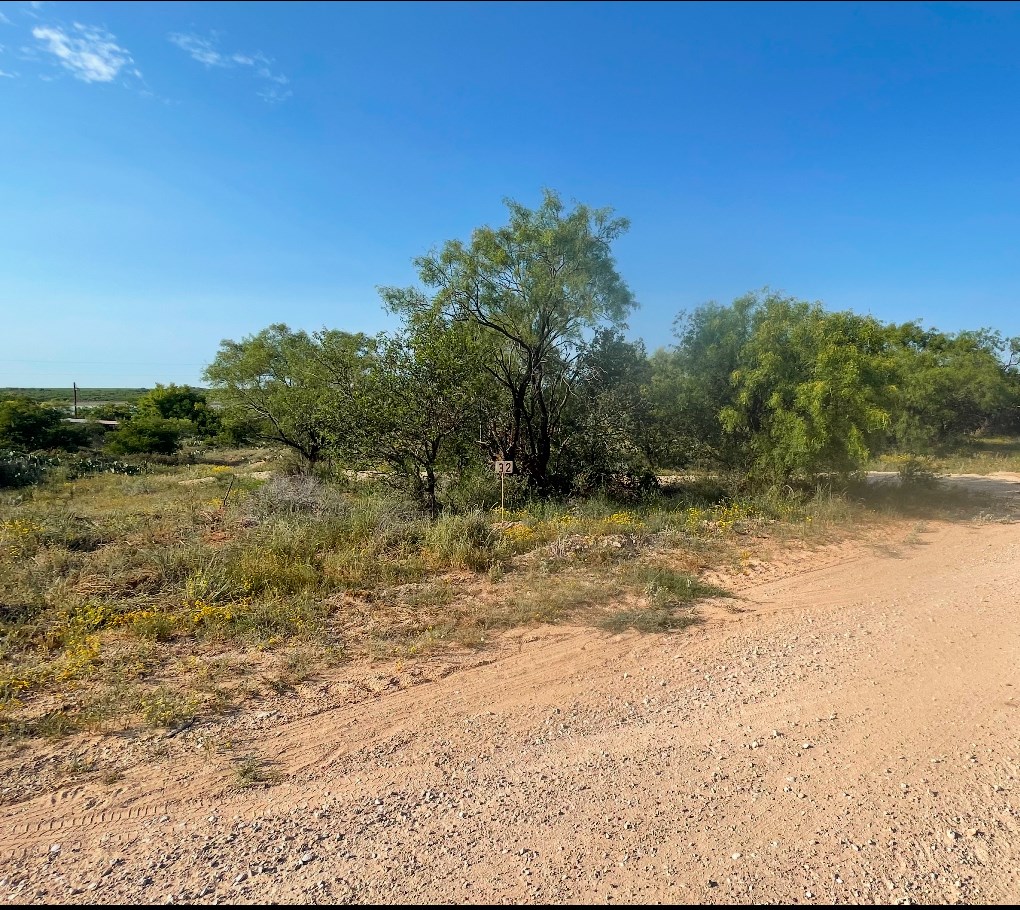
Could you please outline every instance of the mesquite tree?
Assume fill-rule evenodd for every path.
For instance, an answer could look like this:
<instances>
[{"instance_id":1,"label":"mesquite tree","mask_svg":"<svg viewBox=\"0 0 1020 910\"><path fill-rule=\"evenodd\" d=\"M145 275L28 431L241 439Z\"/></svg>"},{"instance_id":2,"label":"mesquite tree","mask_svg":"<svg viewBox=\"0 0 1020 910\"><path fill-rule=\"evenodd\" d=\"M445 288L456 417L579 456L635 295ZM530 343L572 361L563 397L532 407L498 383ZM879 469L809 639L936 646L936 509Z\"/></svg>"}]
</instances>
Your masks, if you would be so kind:
<instances>
[{"instance_id":1,"label":"mesquite tree","mask_svg":"<svg viewBox=\"0 0 1020 910\"><path fill-rule=\"evenodd\" d=\"M534 488L551 491L567 479L554 473L554 459L564 441L564 416L576 388L578 359L588 334L602 326L621 326L636 301L617 271L610 244L628 228L627 220L612 217L612 210L577 205L567 213L557 194L546 190L542 204L535 211L509 200L510 223L500 228L481 227L474 231L469 244L449 240L439 252L415 260L422 282L435 293L429 304L449 319L475 327L486 349L481 363L495 394L479 398L482 440L491 458L514 460Z\"/></svg>"}]
</instances>

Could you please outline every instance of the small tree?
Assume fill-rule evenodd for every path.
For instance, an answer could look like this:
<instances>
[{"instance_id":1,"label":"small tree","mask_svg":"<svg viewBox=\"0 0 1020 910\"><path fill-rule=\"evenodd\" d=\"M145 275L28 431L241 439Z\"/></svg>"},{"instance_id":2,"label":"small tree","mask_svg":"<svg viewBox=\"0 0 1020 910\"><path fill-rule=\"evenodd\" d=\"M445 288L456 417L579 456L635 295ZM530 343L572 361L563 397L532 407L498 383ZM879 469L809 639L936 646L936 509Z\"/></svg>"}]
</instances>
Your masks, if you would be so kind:
<instances>
[{"instance_id":1,"label":"small tree","mask_svg":"<svg viewBox=\"0 0 1020 910\"><path fill-rule=\"evenodd\" d=\"M394 478L424 502L434 516L439 513L439 472L442 467L453 469L469 455L472 444L465 439L465 429L470 425L478 395L478 344L465 324L449 322L422 300L408 302L405 295L417 292L389 290L382 292L389 308L403 310L408 316L404 329L395 335L379 337L363 400L360 439L363 462L383 461L392 469Z\"/></svg>"},{"instance_id":2,"label":"small tree","mask_svg":"<svg viewBox=\"0 0 1020 910\"><path fill-rule=\"evenodd\" d=\"M310 335L303 331L293 331L283 324L275 324L239 342L224 340L216 357L203 373L224 409L224 419L235 425L250 425L252 438L288 447L300 455L310 468L329 455L344 454L355 444L359 430L356 419L362 379L368 367L374 342L365 335L326 330Z\"/></svg>"}]
</instances>

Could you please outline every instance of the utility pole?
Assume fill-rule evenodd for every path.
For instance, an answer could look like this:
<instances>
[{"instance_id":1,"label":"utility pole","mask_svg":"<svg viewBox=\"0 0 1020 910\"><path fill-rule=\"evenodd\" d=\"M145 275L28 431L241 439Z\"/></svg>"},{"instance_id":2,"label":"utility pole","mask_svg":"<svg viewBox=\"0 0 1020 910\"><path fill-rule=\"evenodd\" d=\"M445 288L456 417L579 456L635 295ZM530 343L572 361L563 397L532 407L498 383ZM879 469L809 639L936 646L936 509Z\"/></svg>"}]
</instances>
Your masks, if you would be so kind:
<instances>
[{"instance_id":1,"label":"utility pole","mask_svg":"<svg viewBox=\"0 0 1020 910\"><path fill-rule=\"evenodd\" d=\"M75 381L73 384L73 415L76 419L78 416L78 406L77 387Z\"/></svg>"}]
</instances>

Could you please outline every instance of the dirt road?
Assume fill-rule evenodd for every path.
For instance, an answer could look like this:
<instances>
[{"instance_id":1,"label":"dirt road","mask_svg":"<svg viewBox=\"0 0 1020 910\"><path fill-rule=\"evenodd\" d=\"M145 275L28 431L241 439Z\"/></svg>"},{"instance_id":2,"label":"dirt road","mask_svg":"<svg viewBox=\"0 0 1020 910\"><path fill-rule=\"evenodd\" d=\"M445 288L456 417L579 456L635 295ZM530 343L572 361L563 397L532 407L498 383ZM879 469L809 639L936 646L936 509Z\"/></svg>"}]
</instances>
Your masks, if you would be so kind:
<instances>
[{"instance_id":1,"label":"dirt road","mask_svg":"<svg viewBox=\"0 0 1020 910\"><path fill-rule=\"evenodd\" d=\"M1020 897L1020 523L931 524L890 547L840 546L750 581L735 600L708 605L705 624L671 635L608 635L587 629L553 628L516 634L454 673L395 668L385 674L326 680L261 712L130 746L112 737L81 742L82 757L134 749L119 782L95 779L0 807L0 900L52 902L381 901L424 902L1009 902ZM279 781L238 791L239 776L215 745L229 739L233 756L253 751L273 763ZM6 761L11 780L57 755L53 746Z\"/></svg>"}]
</instances>

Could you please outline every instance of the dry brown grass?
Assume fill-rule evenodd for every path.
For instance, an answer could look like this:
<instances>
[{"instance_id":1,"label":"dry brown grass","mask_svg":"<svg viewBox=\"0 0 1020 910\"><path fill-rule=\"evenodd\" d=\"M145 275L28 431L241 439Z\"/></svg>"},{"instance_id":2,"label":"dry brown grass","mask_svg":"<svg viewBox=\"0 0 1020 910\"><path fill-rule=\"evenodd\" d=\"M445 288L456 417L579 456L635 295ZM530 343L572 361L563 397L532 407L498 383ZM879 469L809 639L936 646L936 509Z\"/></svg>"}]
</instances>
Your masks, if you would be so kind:
<instances>
[{"instance_id":1,"label":"dry brown grass","mask_svg":"<svg viewBox=\"0 0 1020 910\"><path fill-rule=\"evenodd\" d=\"M215 463L168 466L140 476L101 475L0 494L0 727L9 735L58 735L77 729L107 731L149 726L175 730L201 716L225 711L254 697L291 691L350 656L411 657L444 647L481 647L502 630L529 623L585 622L608 629L673 630L697 620L697 599L715 592L698 581L706 570L733 566L782 544L819 544L906 514L918 519L967 515L972 499L939 500L930 492L867 489L736 498L712 478L689 478L653 497L625 507L604 498L572 503L539 502L507 515L472 511L431 520L417 508L372 488L263 475L269 452L231 452Z\"/></svg>"}]
</instances>

